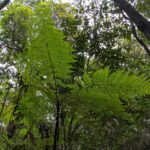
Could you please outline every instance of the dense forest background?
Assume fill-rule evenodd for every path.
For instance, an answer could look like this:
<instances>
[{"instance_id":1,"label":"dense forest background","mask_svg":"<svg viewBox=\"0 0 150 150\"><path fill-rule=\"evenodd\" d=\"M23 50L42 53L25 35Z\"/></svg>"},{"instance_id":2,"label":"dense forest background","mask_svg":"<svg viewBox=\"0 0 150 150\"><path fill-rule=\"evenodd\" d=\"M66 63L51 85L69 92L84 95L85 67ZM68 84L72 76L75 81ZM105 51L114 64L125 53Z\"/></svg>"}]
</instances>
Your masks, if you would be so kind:
<instances>
[{"instance_id":1,"label":"dense forest background","mask_svg":"<svg viewBox=\"0 0 150 150\"><path fill-rule=\"evenodd\" d=\"M150 33L149 23L150 13L150 0L133 0L128 3L124 0L121 1L126 5L122 5L120 0L116 0L112 1L108 0L76 0L72 4L52 1L36 0L15 0L12 2L5 0L0 5L0 109L0 150L150 150L150 58Z\"/></svg>"}]
</instances>

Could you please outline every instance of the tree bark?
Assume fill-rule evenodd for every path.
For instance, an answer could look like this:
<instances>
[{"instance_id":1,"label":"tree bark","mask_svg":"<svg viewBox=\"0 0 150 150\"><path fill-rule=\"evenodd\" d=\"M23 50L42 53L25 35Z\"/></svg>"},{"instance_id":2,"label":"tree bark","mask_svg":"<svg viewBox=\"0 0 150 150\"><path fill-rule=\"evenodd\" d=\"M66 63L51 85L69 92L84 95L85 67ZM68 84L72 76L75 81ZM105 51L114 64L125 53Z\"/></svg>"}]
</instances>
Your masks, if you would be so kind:
<instances>
[{"instance_id":1,"label":"tree bark","mask_svg":"<svg viewBox=\"0 0 150 150\"><path fill-rule=\"evenodd\" d=\"M114 0L118 5L121 10L126 13L126 14L130 19L137 27L145 36L150 42L150 22L143 16L130 4L125 0Z\"/></svg>"},{"instance_id":2,"label":"tree bark","mask_svg":"<svg viewBox=\"0 0 150 150\"><path fill-rule=\"evenodd\" d=\"M56 103L56 121L55 125L54 138L53 150L58 150L59 134L59 125L60 111L60 105L58 101Z\"/></svg>"},{"instance_id":3,"label":"tree bark","mask_svg":"<svg viewBox=\"0 0 150 150\"><path fill-rule=\"evenodd\" d=\"M2 10L6 5L10 3L10 0L5 0L1 2L0 5L0 10Z\"/></svg>"}]
</instances>

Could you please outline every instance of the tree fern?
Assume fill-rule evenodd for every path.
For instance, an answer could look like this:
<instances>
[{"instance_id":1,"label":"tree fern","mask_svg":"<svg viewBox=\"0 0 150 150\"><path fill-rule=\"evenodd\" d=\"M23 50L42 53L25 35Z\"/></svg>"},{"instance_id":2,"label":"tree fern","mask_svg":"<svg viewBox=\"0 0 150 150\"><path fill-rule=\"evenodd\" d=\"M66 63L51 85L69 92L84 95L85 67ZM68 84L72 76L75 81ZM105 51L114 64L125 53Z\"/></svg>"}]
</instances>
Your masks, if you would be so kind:
<instances>
[{"instance_id":1,"label":"tree fern","mask_svg":"<svg viewBox=\"0 0 150 150\"><path fill-rule=\"evenodd\" d=\"M56 28L52 20L52 10L48 7L51 7L45 3L40 3L35 9L35 13L33 19L33 24L30 33L29 52L28 50L29 60L29 64L27 64L33 67L31 68L36 68L37 72L43 76L50 78L48 79L53 79L58 81L58 79L65 79L69 77L70 70L71 66L70 64L73 60L73 56L71 55L72 51L71 46L65 42L63 41L64 37L62 32L57 29Z\"/></svg>"},{"instance_id":2,"label":"tree fern","mask_svg":"<svg viewBox=\"0 0 150 150\"><path fill-rule=\"evenodd\" d=\"M82 87L78 92L81 99L86 101L89 106L91 107L93 106L97 111L104 112L109 112L109 111L117 114L119 112L124 112L124 109L121 103L120 98L125 98L127 99L148 94L150 94L150 84L148 80L143 76L138 76L133 74L131 75L127 72L120 71L109 74L109 70L108 68L106 69L102 69L95 72L94 74L90 75L86 73L85 73L83 77L83 81L81 83Z\"/></svg>"}]
</instances>

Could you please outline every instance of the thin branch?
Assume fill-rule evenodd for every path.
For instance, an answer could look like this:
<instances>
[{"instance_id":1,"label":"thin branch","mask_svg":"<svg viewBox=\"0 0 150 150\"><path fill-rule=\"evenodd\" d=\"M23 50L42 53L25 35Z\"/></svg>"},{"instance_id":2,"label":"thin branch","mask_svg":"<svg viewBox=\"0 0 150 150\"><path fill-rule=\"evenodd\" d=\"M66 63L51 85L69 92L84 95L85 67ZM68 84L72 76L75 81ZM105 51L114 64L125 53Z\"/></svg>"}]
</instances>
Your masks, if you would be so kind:
<instances>
[{"instance_id":1,"label":"thin branch","mask_svg":"<svg viewBox=\"0 0 150 150\"><path fill-rule=\"evenodd\" d=\"M132 28L133 35L137 41L145 50L150 57L150 50L146 44L145 44L143 40L139 38L137 32L136 33L136 28L134 24L130 18L124 14L124 12L120 9L121 12L124 18L128 20L131 24L131 28Z\"/></svg>"},{"instance_id":2,"label":"thin branch","mask_svg":"<svg viewBox=\"0 0 150 150\"><path fill-rule=\"evenodd\" d=\"M118 5L120 9L126 13L126 14L130 19L137 27L146 37L150 42L150 23L147 18L146 18L135 9L131 4L126 1L128 0L114 0Z\"/></svg>"},{"instance_id":3,"label":"thin branch","mask_svg":"<svg viewBox=\"0 0 150 150\"><path fill-rule=\"evenodd\" d=\"M10 3L10 0L4 0L4 1L0 3L0 10L1 10L7 5Z\"/></svg>"},{"instance_id":4,"label":"thin branch","mask_svg":"<svg viewBox=\"0 0 150 150\"><path fill-rule=\"evenodd\" d=\"M150 50L144 42L143 40L138 37L135 27L135 26L131 21L131 25L134 37L135 37L138 42L145 50L148 54L150 57Z\"/></svg>"}]
</instances>

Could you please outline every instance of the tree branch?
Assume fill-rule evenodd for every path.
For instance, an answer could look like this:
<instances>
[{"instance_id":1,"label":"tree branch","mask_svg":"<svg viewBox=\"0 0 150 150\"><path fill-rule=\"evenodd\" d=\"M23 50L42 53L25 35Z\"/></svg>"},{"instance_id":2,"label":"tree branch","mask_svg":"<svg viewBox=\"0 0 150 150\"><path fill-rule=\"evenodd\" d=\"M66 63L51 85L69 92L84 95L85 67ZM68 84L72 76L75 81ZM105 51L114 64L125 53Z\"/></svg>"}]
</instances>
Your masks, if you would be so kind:
<instances>
[{"instance_id":1,"label":"tree branch","mask_svg":"<svg viewBox=\"0 0 150 150\"><path fill-rule=\"evenodd\" d=\"M135 37L138 42L145 50L148 54L150 57L150 50L144 42L143 40L138 37L134 24L131 22L131 25L134 37Z\"/></svg>"},{"instance_id":2,"label":"tree branch","mask_svg":"<svg viewBox=\"0 0 150 150\"><path fill-rule=\"evenodd\" d=\"M144 32L144 34L149 41L150 41L150 22L143 16L130 4L125 0L114 0L118 5L121 10L125 12L130 19L137 27L143 34Z\"/></svg>"},{"instance_id":3,"label":"tree branch","mask_svg":"<svg viewBox=\"0 0 150 150\"><path fill-rule=\"evenodd\" d=\"M7 5L10 3L10 0L5 0L1 2L0 5L0 10L1 10Z\"/></svg>"},{"instance_id":4,"label":"tree branch","mask_svg":"<svg viewBox=\"0 0 150 150\"><path fill-rule=\"evenodd\" d=\"M125 19L129 20L130 24L131 22L131 26L133 34L133 35L137 41L145 50L148 54L150 57L150 50L146 44L145 44L143 40L139 38L137 32L136 33L136 28L134 24L131 20L131 19L126 16L122 10L120 10L122 14Z\"/></svg>"}]
</instances>

